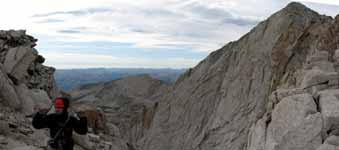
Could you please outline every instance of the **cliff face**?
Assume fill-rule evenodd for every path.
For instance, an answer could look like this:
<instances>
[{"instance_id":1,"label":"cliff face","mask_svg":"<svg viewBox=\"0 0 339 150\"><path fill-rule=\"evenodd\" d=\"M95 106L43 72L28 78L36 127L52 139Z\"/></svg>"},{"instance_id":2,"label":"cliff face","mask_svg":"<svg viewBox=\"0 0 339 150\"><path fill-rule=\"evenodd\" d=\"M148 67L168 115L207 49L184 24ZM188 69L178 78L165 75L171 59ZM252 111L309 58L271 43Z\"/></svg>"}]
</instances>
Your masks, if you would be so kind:
<instances>
[{"instance_id":1,"label":"cliff face","mask_svg":"<svg viewBox=\"0 0 339 150\"><path fill-rule=\"evenodd\" d=\"M51 98L53 98L59 93L55 84L53 75L54 69L42 65L44 58L38 54L37 50L34 48L37 40L26 34L24 30L18 31L11 30L9 31L0 31L0 142L0 149L12 150L13 149L28 149L26 150L43 148L46 144L47 137L45 132L34 130L31 126L31 121L27 118L25 116L33 113L36 109L45 108L49 108L51 104Z\"/></svg>"},{"instance_id":2,"label":"cliff face","mask_svg":"<svg viewBox=\"0 0 339 150\"><path fill-rule=\"evenodd\" d=\"M322 120L320 116L325 114L317 111L318 105L314 101L312 95L318 95L321 90L311 92L303 89L289 91L288 89L300 88L305 85L308 80L315 80L314 84L321 81L315 78L334 78L327 75L323 77L314 77L313 71L309 72L305 71L315 66L325 69L327 73L334 72L329 66L335 61L334 55L336 48L339 19L320 15L299 3L291 3L287 7L276 13L266 20L262 22L239 40L228 44L222 48L212 53L195 67L189 70L179 78L172 90L161 99L149 131L139 143L140 148L146 150L157 150L228 149L232 150L257 149L315 149L325 140L327 136L319 136L322 129ZM279 103L269 98L272 92L282 90L288 90L289 95L298 94L304 94L286 98ZM321 57L325 54L325 59L310 59ZM256 142L261 144L253 146ZM303 120L305 116L310 118ZM307 137L302 141L303 136ZM259 127L255 128L256 123Z\"/></svg>"},{"instance_id":3,"label":"cliff face","mask_svg":"<svg viewBox=\"0 0 339 150\"><path fill-rule=\"evenodd\" d=\"M55 69L50 67L43 66L44 59L37 51L34 47L37 40L30 36L26 34L24 30L17 31L12 30L8 31L0 31L0 67L1 89L0 96L1 94L2 103L7 104L12 107L25 113L32 113L35 105L44 104L40 101L44 101L48 103L50 98L57 96L58 92L54 79L53 74Z\"/></svg>"}]
</instances>

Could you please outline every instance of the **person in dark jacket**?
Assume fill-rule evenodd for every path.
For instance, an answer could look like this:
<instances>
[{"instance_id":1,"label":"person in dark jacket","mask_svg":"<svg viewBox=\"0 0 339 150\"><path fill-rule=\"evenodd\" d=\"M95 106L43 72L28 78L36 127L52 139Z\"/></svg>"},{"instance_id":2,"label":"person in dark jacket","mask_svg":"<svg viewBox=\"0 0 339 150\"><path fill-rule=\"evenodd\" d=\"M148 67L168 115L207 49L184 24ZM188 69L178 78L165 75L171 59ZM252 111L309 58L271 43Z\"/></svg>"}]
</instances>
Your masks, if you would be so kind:
<instances>
[{"instance_id":1,"label":"person in dark jacket","mask_svg":"<svg viewBox=\"0 0 339 150\"><path fill-rule=\"evenodd\" d=\"M47 111L45 110L38 111L33 117L32 126L37 129L49 128L50 136L51 138L48 143L49 150L73 150L74 142L72 138L72 134L73 130L79 134L84 135L87 133L87 117L78 117L76 114L70 115L67 110L70 102L67 98L55 98L54 103L55 113L47 114Z\"/></svg>"}]
</instances>

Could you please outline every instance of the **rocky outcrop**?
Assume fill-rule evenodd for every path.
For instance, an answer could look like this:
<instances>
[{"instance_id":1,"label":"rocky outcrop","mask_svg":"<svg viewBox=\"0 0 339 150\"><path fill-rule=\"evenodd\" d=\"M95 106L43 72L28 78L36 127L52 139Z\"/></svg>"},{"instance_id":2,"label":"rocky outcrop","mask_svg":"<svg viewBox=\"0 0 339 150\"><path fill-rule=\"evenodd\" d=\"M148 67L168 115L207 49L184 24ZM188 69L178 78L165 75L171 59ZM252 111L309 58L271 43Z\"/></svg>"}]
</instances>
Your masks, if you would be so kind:
<instances>
[{"instance_id":1,"label":"rocky outcrop","mask_svg":"<svg viewBox=\"0 0 339 150\"><path fill-rule=\"evenodd\" d=\"M21 102L16 93L13 82L8 78L7 79L7 75L4 72L4 68L3 70L2 65L0 65L0 84L1 82L0 90L1 100L0 102L5 104L15 109L20 109L21 105Z\"/></svg>"},{"instance_id":2,"label":"rocky outcrop","mask_svg":"<svg viewBox=\"0 0 339 150\"><path fill-rule=\"evenodd\" d=\"M0 142L0 149L13 150L37 150L46 148L47 132L35 130L31 125L31 120L25 116L28 115L28 116L38 109L45 108L49 108L51 104L51 98L54 98L58 93L57 88L54 82L53 76L54 68L43 66L43 57L39 55L37 51L34 47L37 40L26 34L24 30L15 31L11 30L9 31L0 31Z\"/></svg>"},{"instance_id":3,"label":"rocky outcrop","mask_svg":"<svg viewBox=\"0 0 339 150\"><path fill-rule=\"evenodd\" d=\"M275 105L270 105L267 107L271 107L264 117L254 124L250 131L250 135L248 143L249 149L258 150L256 149L265 150L300 149L337 149L338 144L336 140L339 134L338 113L338 82L339 74L336 72L330 72L336 69L328 66L336 66L328 60L323 59L324 63L330 64L327 66L319 67L318 64L313 62L304 67L301 71L309 75L300 76L300 80L305 81L312 84L300 84L299 93L295 93L283 98L279 98L278 96L274 96L269 100ZM328 52L319 52L310 57L320 57L325 54L328 55ZM293 89L284 89L284 91L291 91L288 93L292 93L297 90ZM335 78L326 75L330 73L334 74ZM272 94L277 95L278 91ZM258 139L255 137L262 137Z\"/></svg>"},{"instance_id":4,"label":"rocky outcrop","mask_svg":"<svg viewBox=\"0 0 339 150\"><path fill-rule=\"evenodd\" d=\"M31 89L41 89L47 92L51 98L56 96L58 91L54 80L53 74L55 70L54 68L43 66L44 58L40 55L38 53L34 46L36 46L37 39L34 38L26 34L24 30L15 31L11 30L9 31L0 31L0 61L3 66L3 70L8 76L15 85L24 84Z\"/></svg>"},{"instance_id":5,"label":"rocky outcrop","mask_svg":"<svg viewBox=\"0 0 339 150\"><path fill-rule=\"evenodd\" d=\"M57 96L58 92L53 76L54 68L43 66L44 58L38 54L37 50L34 48L37 40L26 34L24 30L15 31L11 30L9 31L0 31L0 70L1 90L0 95L2 99L2 103L6 104L26 114L31 114L36 109L49 107L51 101L50 99Z\"/></svg>"},{"instance_id":6,"label":"rocky outcrop","mask_svg":"<svg viewBox=\"0 0 339 150\"><path fill-rule=\"evenodd\" d=\"M95 84L90 84L82 86L72 91L70 95L74 101L73 104L73 110L88 117L92 133L88 134L86 138L77 138L76 142L88 149L98 149L98 147L109 147L112 149L123 149L128 150L137 148L136 147L135 143L144 136L145 132L149 129L152 122L155 110L158 104L158 100L170 86L159 80L154 79L147 75L138 75L134 76L131 76L116 80ZM80 144L87 140L86 144Z\"/></svg>"}]
</instances>

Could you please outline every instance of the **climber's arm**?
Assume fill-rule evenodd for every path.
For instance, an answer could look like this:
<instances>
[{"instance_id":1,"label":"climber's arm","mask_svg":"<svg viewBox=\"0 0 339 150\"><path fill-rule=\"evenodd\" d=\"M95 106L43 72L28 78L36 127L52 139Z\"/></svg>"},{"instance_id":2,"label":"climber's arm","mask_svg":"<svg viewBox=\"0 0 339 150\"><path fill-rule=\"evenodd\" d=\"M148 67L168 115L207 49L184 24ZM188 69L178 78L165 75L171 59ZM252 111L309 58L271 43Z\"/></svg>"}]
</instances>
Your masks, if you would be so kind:
<instances>
[{"instance_id":1,"label":"climber's arm","mask_svg":"<svg viewBox=\"0 0 339 150\"><path fill-rule=\"evenodd\" d=\"M45 115L47 114L41 112L37 112L33 117L33 119L32 124L34 128L38 129L47 128L48 126L48 115Z\"/></svg>"},{"instance_id":2,"label":"climber's arm","mask_svg":"<svg viewBox=\"0 0 339 150\"><path fill-rule=\"evenodd\" d=\"M85 116L82 116L78 117L72 117L73 119L72 118L74 126L74 131L79 134L84 135L88 132L87 123L87 118Z\"/></svg>"}]
</instances>

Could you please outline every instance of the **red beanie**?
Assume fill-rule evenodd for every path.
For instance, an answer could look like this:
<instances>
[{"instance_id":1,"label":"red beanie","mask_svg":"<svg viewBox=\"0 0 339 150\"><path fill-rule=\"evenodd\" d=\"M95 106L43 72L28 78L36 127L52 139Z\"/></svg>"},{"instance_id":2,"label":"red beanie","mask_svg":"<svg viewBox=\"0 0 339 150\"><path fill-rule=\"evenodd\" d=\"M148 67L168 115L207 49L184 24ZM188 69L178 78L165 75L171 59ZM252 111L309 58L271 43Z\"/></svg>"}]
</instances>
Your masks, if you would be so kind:
<instances>
[{"instance_id":1,"label":"red beanie","mask_svg":"<svg viewBox=\"0 0 339 150\"><path fill-rule=\"evenodd\" d=\"M55 98L55 103L54 104L56 108L64 108L65 107L63 99L57 98L56 100Z\"/></svg>"}]
</instances>

